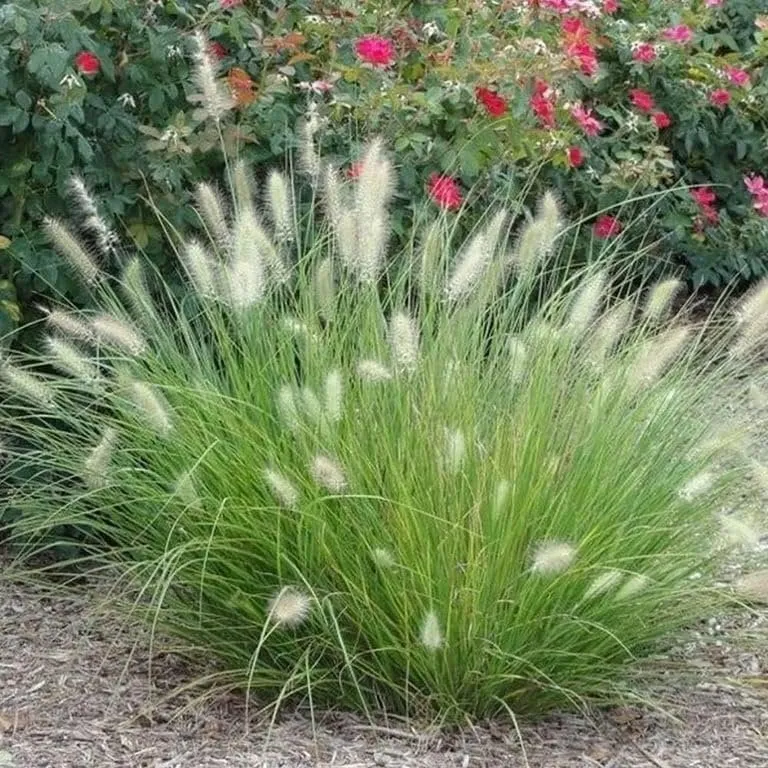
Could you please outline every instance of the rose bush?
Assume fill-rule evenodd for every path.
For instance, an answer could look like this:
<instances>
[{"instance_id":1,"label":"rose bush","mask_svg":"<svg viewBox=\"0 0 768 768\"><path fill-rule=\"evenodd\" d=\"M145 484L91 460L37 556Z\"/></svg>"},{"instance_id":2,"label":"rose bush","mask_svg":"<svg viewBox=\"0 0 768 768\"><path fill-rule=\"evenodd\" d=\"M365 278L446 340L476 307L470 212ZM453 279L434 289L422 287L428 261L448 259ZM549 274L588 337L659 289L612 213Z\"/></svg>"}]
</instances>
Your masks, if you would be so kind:
<instances>
[{"instance_id":1,"label":"rose bush","mask_svg":"<svg viewBox=\"0 0 768 768\"><path fill-rule=\"evenodd\" d=\"M151 187L153 202L175 227L193 218L185 191L193 181L222 171L209 152L219 136L196 97L198 89L190 74L191 32L204 30L221 77L228 85L237 110L220 125L227 147L262 168L297 146L295 127L312 104L322 128L317 137L326 155L354 167L362 136L379 132L399 158L400 178L393 234L402 237L430 194L448 210L482 203L484 188L528 190L533 200L543 186L555 188L570 211L595 218L606 215L617 220L607 231L660 243L649 251L650 265L681 265L695 284L718 285L735 278L749 280L767 272L768 230L756 185L766 172L768 22L748 0L687 0L673 4L659 0L507 0L453 4L415 2L403 7L363 1L343 7L321 0L293 1L269 11L262 3L212 1L208 4L70 0L53 5L37 0L17 0L0 8L0 129L5 150L0 165L0 245L16 257L0 262L0 280L13 280L21 304L30 307L40 292L78 302L82 297L60 268L38 225L44 213L60 213L69 178L76 171L101 194L106 218L125 227L165 271L160 223L144 202ZM622 204L631 196L652 201L654 215L631 227L632 212ZM688 187L709 189L705 205ZM593 237L592 219L580 236Z\"/></svg>"}]
</instances>

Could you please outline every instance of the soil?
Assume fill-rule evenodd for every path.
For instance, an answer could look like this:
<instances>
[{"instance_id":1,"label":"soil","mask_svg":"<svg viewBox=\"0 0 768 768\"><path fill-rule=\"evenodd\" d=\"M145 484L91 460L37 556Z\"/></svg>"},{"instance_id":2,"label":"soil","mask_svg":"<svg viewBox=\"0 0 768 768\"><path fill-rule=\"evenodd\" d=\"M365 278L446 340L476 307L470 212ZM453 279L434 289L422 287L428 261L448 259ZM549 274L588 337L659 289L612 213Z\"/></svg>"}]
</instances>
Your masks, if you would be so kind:
<instances>
[{"instance_id":1,"label":"soil","mask_svg":"<svg viewBox=\"0 0 768 768\"><path fill-rule=\"evenodd\" d=\"M642 703L589 713L552 715L535 723L497 722L451 733L419 732L401 723L383 720L375 725L343 713L289 712L276 719L246 713L243 697L231 695L212 700L191 692L169 701L165 695L196 675L179 659L158 649L150 650L142 634L120 632L120 626L94 617L92 608L104 594L89 586L72 595L51 597L38 587L0 578L0 764L5 768L145 767L150 768L310 768L389 766L401 768L569 768L577 766L611 768L766 768L768 761L768 611L745 610L730 618L711 617L690 632L689 642L650 662Z\"/></svg>"}]
</instances>

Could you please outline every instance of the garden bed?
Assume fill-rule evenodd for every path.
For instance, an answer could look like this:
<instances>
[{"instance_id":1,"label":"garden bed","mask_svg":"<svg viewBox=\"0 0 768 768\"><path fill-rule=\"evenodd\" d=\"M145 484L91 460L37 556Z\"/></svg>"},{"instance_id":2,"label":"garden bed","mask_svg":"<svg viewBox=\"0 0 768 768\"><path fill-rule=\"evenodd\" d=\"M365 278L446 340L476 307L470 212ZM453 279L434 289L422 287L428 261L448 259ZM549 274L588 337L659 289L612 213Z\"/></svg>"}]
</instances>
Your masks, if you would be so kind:
<instances>
[{"instance_id":1,"label":"garden bed","mask_svg":"<svg viewBox=\"0 0 768 768\"><path fill-rule=\"evenodd\" d=\"M447 734L416 733L401 723L383 721L376 727L342 713L316 713L314 725L308 712L282 714L270 731L269 720L253 715L247 723L242 696L203 701L194 693L163 703L164 696L195 675L177 659L155 648L150 671L146 645L132 633L119 634L119 626L93 620L92 607L104 595L88 587L76 596L49 598L39 588L3 581L0 590L0 765L18 768L82 768L86 766L227 767L384 766L432 768L518 766L599 766L617 768L763 767L768 763L768 686L762 676L768 665L768 613L743 614L723 621L708 620L691 633L691 642L666 658L652 662L653 679L647 686L648 704L586 715L552 715L535 724L520 723L521 739L508 721Z\"/></svg>"}]
</instances>

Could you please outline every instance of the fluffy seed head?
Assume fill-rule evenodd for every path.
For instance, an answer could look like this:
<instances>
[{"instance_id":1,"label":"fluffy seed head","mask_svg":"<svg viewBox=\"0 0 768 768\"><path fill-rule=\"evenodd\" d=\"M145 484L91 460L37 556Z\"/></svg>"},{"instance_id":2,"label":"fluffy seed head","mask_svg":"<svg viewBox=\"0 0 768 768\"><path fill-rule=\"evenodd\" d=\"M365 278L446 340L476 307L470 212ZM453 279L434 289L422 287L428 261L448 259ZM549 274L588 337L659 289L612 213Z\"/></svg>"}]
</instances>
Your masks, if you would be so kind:
<instances>
[{"instance_id":1,"label":"fluffy seed head","mask_svg":"<svg viewBox=\"0 0 768 768\"><path fill-rule=\"evenodd\" d=\"M277 399L278 410L284 425L292 432L296 432L300 429L301 423L299 412L294 392L294 388L288 384L281 386L278 392Z\"/></svg>"},{"instance_id":2,"label":"fluffy seed head","mask_svg":"<svg viewBox=\"0 0 768 768\"><path fill-rule=\"evenodd\" d=\"M668 314L672 303L677 295L683 289L683 283L675 278L657 282L651 289L648 294L643 309L643 314L647 321L654 323L664 320Z\"/></svg>"},{"instance_id":3,"label":"fluffy seed head","mask_svg":"<svg viewBox=\"0 0 768 768\"><path fill-rule=\"evenodd\" d=\"M585 592L585 599L590 599L606 593L616 588L624 576L623 572L613 569L608 569L595 578Z\"/></svg>"},{"instance_id":4,"label":"fluffy seed head","mask_svg":"<svg viewBox=\"0 0 768 768\"><path fill-rule=\"evenodd\" d=\"M55 406L54 392L44 380L37 376L10 363L4 362L0 364L0 378L4 381L8 388L21 397L34 402L49 409Z\"/></svg>"},{"instance_id":5,"label":"fluffy seed head","mask_svg":"<svg viewBox=\"0 0 768 768\"><path fill-rule=\"evenodd\" d=\"M273 282L278 285L284 285L290 278L290 271L278 249L272 239L256 218L252 217L250 226L253 245L256 249L262 262L266 267ZM236 252L241 250L241 246L236 242L235 246ZM239 237L239 231L235 237Z\"/></svg>"},{"instance_id":6,"label":"fluffy seed head","mask_svg":"<svg viewBox=\"0 0 768 768\"><path fill-rule=\"evenodd\" d=\"M493 511L494 515L499 515L507 510L511 489L511 483L505 479L501 479L496 485L493 502Z\"/></svg>"},{"instance_id":7,"label":"fluffy seed head","mask_svg":"<svg viewBox=\"0 0 768 768\"><path fill-rule=\"evenodd\" d=\"M91 234L99 252L102 256L107 257L112 254L118 242L118 238L99 213L96 201L80 176L75 175L70 179L69 188L82 216L82 228Z\"/></svg>"},{"instance_id":8,"label":"fluffy seed head","mask_svg":"<svg viewBox=\"0 0 768 768\"><path fill-rule=\"evenodd\" d=\"M323 408L319 399L313 390L306 386L301 389L301 399L302 409L309 422L314 425L318 425L322 422L323 414Z\"/></svg>"},{"instance_id":9,"label":"fluffy seed head","mask_svg":"<svg viewBox=\"0 0 768 768\"><path fill-rule=\"evenodd\" d=\"M358 376L364 381L375 383L392 380L393 376L392 372L388 368L378 361L374 360L363 360L358 362L356 368Z\"/></svg>"},{"instance_id":10,"label":"fluffy seed head","mask_svg":"<svg viewBox=\"0 0 768 768\"><path fill-rule=\"evenodd\" d=\"M199 507L200 503L200 499L194 479L192 469L182 473L176 481L172 489L173 494L179 498L187 507Z\"/></svg>"},{"instance_id":11,"label":"fluffy seed head","mask_svg":"<svg viewBox=\"0 0 768 768\"><path fill-rule=\"evenodd\" d=\"M137 329L128 321L104 314L94 317L91 322L91 326L94 336L104 345L113 347L129 355L138 356L147 351L147 343Z\"/></svg>"},{"instance_id":12,"label":"fluffy seed head","mask_svg":"<svg viewBox=\"0 0 768 768\"><path fill-rule=\"evenodd\" d=\"M196 292L204 299L213 299L218 298L218 292L219 278L217 266L206 250L198 240L192 240L181 250L181 259L186 273Z\"/></svg>"},{"instance_id":13,"label":"fluffy seed head","mask_svg":"<svg viewBox=\"0 0 768 768\"><path fill-rule=\"evenodd\" d=\"M139 381L133 381L129 383L128 393L139 413L144 417L151 428L161 436L167 437L173 428L170 407L160 393L147 383Z\"/></svg>"},{"instance_id":14,"label":"fluffy seed head","mask_svg":"<svg viewBox=\"0 0 768 768\"><path fill-rule=\"evenodd\" d=\"M225 205L220 192L210 184L203 182L197 186L195 195L197 204L197 211L200 216L210 238L221 251L222 253L227 254L232 250L232 239Z\"/></svg>"},{"instance_id":15,"label":"fluffy seed head","mask_svg":"<svg viewBox=\"0 0 768 768\"><path fill-rule=\"evenodd\" d=\"M533 557L532 571L545 576L558 574L568 569L573 562L576 556L576 551L574 547L568 543L564 542L543 542L536 547Z\"/></svg>"},{"instance_id":16,"label":"fluffy seed head","mask_svg":"<svg viewBox=\"0 0 768 768\"><path fill-rule=\"evenodd\" d=\"M604 269L597 273L586 278L576 292L565 327L572 336L581 337L589 328L597 314L602 297L604 293L607 274Z\"/></svg>"},{"instance_id":17,"label":"fluffy seed head","mask_svg":"<svg viewBox=\"0 0 768 768\"><path fill-rule=\"evenodd\" d=\"M117 438L117 431L109 426L104 431L98 443L91 451L85 461L83 471L83 478L87 485L94 490L105 487L108 481L108 472Z\"/></svg>"},{"instance_id":18,"label":"fluffy seed head","mask_svg":"<svg viewBox=\"0 0 768 768\"><path fill-rule=\"evenodd\" d=\"M52 362L59 370L76 378L89 385L97 382L102 378L99 369L92 359L83 354L78 347L60 338L50 335L46 340L46 348L52 358Z\"/></svg>"},{"instance_id":19,"label":"fluffy seed head","mask_svg":"<svg viewBox=\"0 0 768 768\"><path fill-rule=\"evenodd\" d=\"M431 610L425 616L422 623L420 634L420 640L423 646L428 650L433 652L439 650L443 644L444 640L441 629L439 620L435 611Z\"/></svg>"},{"instance_id":20,"label":"fluffy seed head","mask_svg":"<svg viewBox=\"0 0 768 768\"><path fill-rule=\"evenodd\" d=\"M559 205L556 198L551 192L547 192L541 199L536 217L524 226L519 236L518 243L512 258L521 277L528 278L534 274L544 258L551 252L562 227L562 221Z\"/></svg>"},{"instance_id":21,"label":"fluffy seed head","mask_svg":"<svg viewBox=\"0 0 768 768\"><path fill-rule=\"evenodd\" d=\"M751 525L732 514L724 514L720 518L721 531L726 543L732 546L739 547L746 549L757 549L760 545L760 534Z\"/></svg>"},{"instance_id":22,"label":"fluffy seed head","mask_svg":"<svg viewBox=\"0 0 768 768\"><path fill-rule=\"evenodd\" d=\"M645 574L635 574L629 578L616 592L615 599L620 601L629 599L642 592L650 586L651 581Z\"/></svg>"},{"instance_id":23,"label":"fluffy seed head","mask_svg":"<svg viewBox=\"0 0 768 768\"><path fill-rule=\"evenodd\" d=\"M339 422L342 416L343 402L343 380L341 374L338 370L333 370L325 377L324 387L325 413L330 423L334 424Z\"/></svg>"},{"instance_id":24,"label":"fluffy seed head","mask_svg":"<svg viewBox=\"0 0 768 768\"><path fill-rule=\"evenodd\" d=\"M317 266L314 277L313 286L315 298L319 314L324 320L328 321L332 320L335 314L335 287L333 269L333 262L329 257L325 257Z\"/></svg>"},{"instance_id":25,"label":"fluffy seed head","mask_svg":"<svg viewBox=\"0 0 768 768\"><path fill-rule=\"evenodd\" d=\"M740 357L752 351L756 346L764 341L768 332L768 278L764 278L760 283L745 296L739 304L736 311L736 321L739 335L731 351L732 357Z\"/></svg>"},{"instance_id":26,"label":"fluffy seed head","mask_svg":"<svg viewBox=\"0 0 768 768\"><path fill-rule=\"evenodd\" d=\"M122 277L122 289L136 317L141 318L154 315L155 310L154 305L145 277L142 261L138 256L134 256L128 262L123 270Z\"/></svg>"},{"instance_id":27,"label":"fluffy seed head","mask_svg":"<svg viewBox=\"0 0 768 768\"><path fill-rule=\"evenodd\" d=\"M313 458L310 467L310 474L317 485L321 486L332 493L341 493L347 486L347 481L343 470L339 463L327 456L322 455L318 455Z\"/></svg>"},{"instance_id":28,"label":"fluffy seed head","mask_svg":"<svg viewBox=\"0 0 768 768\"><path fill-rule=\"evenodd\" d=\"M443 467L448 474L457 474L461 469L464 463L466 456L466 442L463 433L457 429L445 429L443 450L441 456L441 462Z\"/></svg>"},{"instance_id":29,"label":"fluffy seed head","mask_svg":"<svg viewBox=\"0 0 768 768\"><path fill-rule=\"evenodd\" d=\"M267 184L267 195L271 217L278 241L292 241L294 237L294 215L293 194L285 175L274 169L269 176Z\"/></svg>"},{"instance_id":30,"label":"fluffy seed head","mask_svg":"<svg viewBox=\"0 0 768 768\"><path fill-rule=\"evenodd\" d=\"M247 210L251 212L255 212L254 205L254 200L255 196L254 191L255 187L249 166L243 158L239 158L235 164L232 175L232 187L236 206L236 210Z\"/></svg>"},{"instance_id":31,"label":"fluffy seed head","mask_svg":"<svg viewBox=\"0 0 768 768\"><path fill-rule=\"evenodd\" d=\"M587 345L587 354L591 362L598 367L602 366L613 351L630 324L632 309L632 305L627 301L621 301L601 316L590 336Z\"/></svg>"},{"instance_id":32,"label":"fluffy seed head","mask_svg":"<svg viewBox=\"0 0 768 768\"><path fill-rule=\"evenodd\" d=\"M46 322L54 329L65 335L81 341L88 342L93 341L93 332L91 328L87 323L83 321L74 313L65 312L61 310L51 310L43 309L46 313Z\"/></svg>"},{"instance_id":33,"label":"fluffy seed head","mask_svg":"<svg viewBox=\"0 0 768 768\"><path fill-rule=\"evenodd\" d=\"M264 470L263 475L272 495L281 506L287 509L295 509L298 505L300 496L298 491L294 485L281 473L274 469L269 468Z\"/></svg>"},{"instance_id":34,"label":"fluffy seed head","mask_svg":"<svg viewBox=\"0 0 768 768\"><path fill-rule=\"evenodd\" d=\"M396 560L390 550L383 548L373 548L371 555L374 562L379 568L386 569L393 568L396 564Z\"/></svg>"},{"instance_id":35,"label":"fluffy seed head","mask_svg":"<svg viewBox=\"0 0 768 768\"><path fill-rule=\"evenodd\" d=\"M101 272L96 262L81 243L61 221L48 217L44 221L44 225L47 235L59 254L65 258L69 264L79 275L87 285L92 285L101 279Z\"/></svg>"},{"instance_id":36,"label":"fluffy seed head","mask_svg":"<svg viewBox=\"0 0 768 768\"><path fill-rule=\"evenodd\" d=\"M315 112L313 111L308 114L307 119L302 122L299 128L299 138L298 155L300 167L310 178L313 184L317 183L322 170L322 163L315 144L315 137L319 128L319 120Z\"/></svg>"},{"instance_id":37,"label":"fluffy seed head","mask_svg":"<svg viewBox=\"0 0 768 768\"><path fill-rule=\"evenodd\" d=\"M193 54L195 63L194 79L199 91L199 99L208 116L218 123L227 111L234 106L233 98L217 79L213 59L209 52L209 44L207 39L201 31L196 31L195 36L195 46Z\"/></svg>"},{"instance_id":38,"label":"fluffy seed head","mask_svg":"<svg viewBox=\"0 0 768 768\"><path fill-rule=\"evenodd\" d=\"M510 336L507 342L507 348L509 356L509 365L510 380L513 385L517 385L523 378L526 372L526 365L528 358L528 349L525 343L517 336Z\"/></svg>"},{"instance_id":39,"label":"fluffy seed head","mask_svg":"<svg viewBox=\"0 0 768 768\"><path fill-rule=\"evenodd\" d=\"M246 210L241 210L238 215L235 225L235 233L233 247L233 258L227 270L229 304L237 311L243 312L262 302L266 291L265 266L259 244L259 226L253 214Z\"/></svg>"},{"instance_id":40,"label":"fluffy seed head","mask_svg":"<svg viewBox=\"0 0 768 768\"><path fill-rule=\"evenodd\" d=\"M700 497L708 493L712 488L716 479L713 473L709 471L705 471L698 474L692 478L680 489L679 494L680 498L687 502L691 502Z\"/></svg>"},{"instance_id":41,"label":"fluffy seed head","mask_svg":"<svg viewBox=\"0 0 768 768\"><path fill-rule=\"evenodd\" d=\"M268 607L268 620L280 627L295 627L300 625L308 618L312 603L311 598L305 593L293 587L283 587L270 601Z\"/></svg>"},{"instance_id":42,"label":"fluffy seed head","mask_svg":"<svg viewBox=\"0 0 768 768\"><path fill-rule=\"evenodd\" d=\"M682 351L691 333L690 328L684 326L668 329L649 341L643 346L630 371L630 383L638 389L652 385L659 379Z\"/></svg>"},{"instance_id":43,"label":"fluffy seed head","mask_svg":"<svg viewBox=\"0 0 768 768\"><path fill-rule=\"evenodd\" d=\"M396 371L401 374L410 375L416 370L419 360L419 332L413 320L403 312L398 312L393 315L390 321L389 334L389 342Z\"/></svg>"},{"instance_id":44,"label":"fluffy seed head","mask_svg":"<svg viewBox=\"0 0 768 768\"><path fill-rule=\"evenodd\" d=\"M491 261L492 253L488 245L485 232L478 232L471 238L461 254L455 267L447 282L445 292L447 300L451 303L456 303L465 299L472 295L483 278Z\"/></svg>"}]
</instances>

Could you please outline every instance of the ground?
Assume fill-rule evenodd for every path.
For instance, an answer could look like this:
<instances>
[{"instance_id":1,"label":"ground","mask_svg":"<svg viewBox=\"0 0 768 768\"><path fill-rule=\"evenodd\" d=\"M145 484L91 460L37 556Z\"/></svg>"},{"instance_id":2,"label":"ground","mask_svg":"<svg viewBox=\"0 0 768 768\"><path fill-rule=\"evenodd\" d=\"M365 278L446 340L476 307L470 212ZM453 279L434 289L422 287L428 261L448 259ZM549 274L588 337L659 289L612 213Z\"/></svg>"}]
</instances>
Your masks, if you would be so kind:
<instances>
[{"instance_id":1,"label":"ground","mask_svg":"<svg viewBox=\"0 0 768 768\"><path fill-rule=\"evenodd\" d=\"M193 675L178 658L158 651L151 655L141 639L135 644L102 619L95 623L91 609L99 596L87 588L69 597L47 598L39 588L0 579L0 765L4 768L139 768L311 768L387 766L391 768L571 768L577 766L611 768L763 768L768 765L768 629L768 613L747 609L728 619L712 617L690 631L690 641L651 663L655 672L645 691L648 703L601 712L553 715L536 724L519 723L519 734L509 721L446 734L415 733L399 723L383 722L376 726L341 713L316 714L314 725L308 713L286 713L272 726L262 717L246 717L241 696L203 702L191 695L184 711L179 715L180 702L163 702L163 695Z\"/></svg>"}]
</instances>

